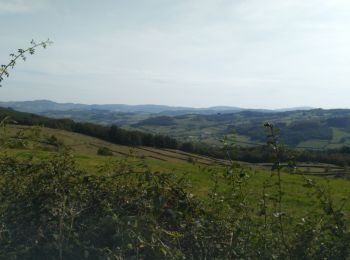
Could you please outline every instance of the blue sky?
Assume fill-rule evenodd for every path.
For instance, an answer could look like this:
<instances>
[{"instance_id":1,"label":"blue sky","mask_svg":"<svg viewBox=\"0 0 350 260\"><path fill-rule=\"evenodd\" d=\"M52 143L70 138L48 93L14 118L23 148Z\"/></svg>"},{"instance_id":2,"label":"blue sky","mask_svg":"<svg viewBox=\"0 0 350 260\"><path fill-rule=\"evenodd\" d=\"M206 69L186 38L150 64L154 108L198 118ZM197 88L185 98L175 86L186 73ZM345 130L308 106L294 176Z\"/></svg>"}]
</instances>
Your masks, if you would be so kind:
<instances>
[{"instance_id":1,"label":"blue sky","mask_svg":"<svg viewBox=\"0 0 350 260\"><path fill-rule=\"evenodd\" d=\"M0 0L0 20L1 24L0 63L6 63L10 52L28 45L31 39L39 40L52 39L54 44L17 66L9 79L4 82L0 92L0 101L48 99L60 102L146 104L160 104L202 107L224 105L257 108L275 108L303 106L349 108L350 80L350 2L343 0L264 0L130 0L126 1L114 0L95 1L89 0Z\"/></svg>"}]
</instances>

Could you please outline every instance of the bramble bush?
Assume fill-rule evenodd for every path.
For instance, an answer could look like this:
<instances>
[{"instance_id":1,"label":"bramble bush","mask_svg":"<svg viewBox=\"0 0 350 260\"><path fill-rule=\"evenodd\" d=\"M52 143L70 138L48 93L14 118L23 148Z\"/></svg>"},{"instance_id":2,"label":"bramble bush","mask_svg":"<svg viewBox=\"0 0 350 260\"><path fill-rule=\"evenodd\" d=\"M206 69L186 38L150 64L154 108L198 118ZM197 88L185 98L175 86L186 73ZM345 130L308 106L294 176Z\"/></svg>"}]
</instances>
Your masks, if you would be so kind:
<instances>
[{"instance_id":1,"label":"bramble bush","mask_svg":"<svg viewBox=\"0 0 350 260\"><path fill-rule=\"evenodd\" d=\"M128 158L101 168L97 175L79 169L69 151L58 152L54 158L38 162L31 159L20 159L3 153L0 158L0 258L6 259L203 259L349 259L350 232L342 208L335 206L327 189L305 178L305 185L318 199L321 212L311 212L302 218L293 217L285 212L283 201L283 183L280 177L281 169L279 159L283 152L283 148L279 146L272 126L268 125L270 132L268 141L275 153L275 169L270 179L264 183L259 201L250 199L252 194L246 185L255 174L233 161L223 172L213 172L213 185L206 197L201 199L190 194L187 180L170 173L159 173L151 172L145 163Z\"/></svg>"}]
</instances>

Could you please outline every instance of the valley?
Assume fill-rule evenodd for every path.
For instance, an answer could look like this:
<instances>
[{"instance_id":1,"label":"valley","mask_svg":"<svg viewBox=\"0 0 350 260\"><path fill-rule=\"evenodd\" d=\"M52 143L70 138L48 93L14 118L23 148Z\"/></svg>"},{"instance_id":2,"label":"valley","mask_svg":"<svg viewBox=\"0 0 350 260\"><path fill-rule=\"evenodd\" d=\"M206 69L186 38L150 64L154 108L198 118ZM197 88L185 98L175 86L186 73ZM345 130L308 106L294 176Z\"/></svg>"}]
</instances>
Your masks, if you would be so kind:
<instances>
[{"instance_id":1,"label":"valley","mask_svg":"<svg viewBox=\"0 0 350 260\"><path fill-rule=\"evenodd\" d=\"M159 228L163 231L156 236L167 241L168 251L157 252L163 246L156 246L150 253L140 250L144 255L159 254L165 256L178 247L187 254L192 254L193 248L186 242L179 246L177 242L198 239L197 233L191 234L188 229L203 232L211 237L225 236L214 244L224 248L224 255L232 254L233 247L227 245L227 236L236 228L245 230L240 237L251 241L246 235L250 229L255 236L266 235L259 231L262 223L272 223L268 232L280 235L280 226L274 226L279 206L283 213L282 223L289 237L289 244L298 243L307 230L295 231L300 225L300 220L316 220L321 216L326 221L324 225L306 223L305 229L314 224L315 236L323 235L324 226L339 220L344 226L348 225L350 208L348 190L350 173L346 163L350 154L346 147L330 153L324 151L320 154L308 150L301 153L292 164L282 155L274 156L273 143L269 145L257 145L254 139L245 139L248 145L239 146L234 139L210 142L203 146L198 141L176 140L166 135L168 127L186 122L199 122L219 131L219 127L234 116L245 127L246 118L250 118L250 123L258 122L257 118L281 120L281 117L271 114L262 115L250 112L240 112L233 114L164 116L148 117L128 127L121 127L83 122L76 122L71 119L56 119L0 107L1 126L0 132L0 190L5 202L0 208L5 215L3 219L12 232L18 232L19 225L11 226L12 211L21 222L20 231L30 234L43 227L48 234L55 234L62 224L67 228L58 238L73 240L79 236L74 250L81 251L81 240L88 244L97 224L99 232L93 246L84 250L92 254L99 243L108 236L100 230L110 230L110 221L119 228L108 232L120 235L119 227L123 229L122 233L131 243L117 242L127 247L121 252L126 255L135 251L126 248L137 246L139 242L133 240L130 230L138 235L142 241L153 241L147 236L151 230L153 238ZM43 215L33 232L27 222L33 213ZM338 142L347 135L338 130L337 134ZM2 240L4 243L13 244L20 248L22 243ZM145 128L150 125L156 129L161 125L165 132ZM293 122L284 126L292 129L297 124ZM182 222L169 228L171 221ZM169 234L182 234L169 240ZM40 244L53 244L54 238ZM232 140L234 147L224 149ZM36 212L48 207L47 212ZM304 128L308 130L310 125L304 123ZM238 243L240 248L247 250L245 246ZM244 160L237 160L236 155L241 156ZM209 249L213 242L206 242ZM265 134L265 143L270 138ZM97 253L105 258L106 253ZM283 151L277 143L276 149ZM45 225L48 218L51 225ZM265 246L260 241L258 246ZM342 238L341 243L348 241ZM6 249L5 254L12 251ZM36 254L28 251L28 255ZM326 159L329 163L321 162Z\"/></svg>"},{"instance_id":2,"label":"valley","mask_svg":"<svg viewBox=\"0 0 350 260\"><path fill-rule=\"evenodd\" d=\"M133 147L115 144L88 136L67 131L42 127L32 127L17 125L8 125L5 132L1 132L1 139L2 147L0 155L7 154L24 161L30 158L33 164L48 160L65 151L71 154L81 169L96 174L112 174L115 170L113 166L121 164L133 171L142 171L143 167L148 167L152 172L175 173L179 178L184 177L191 182L189 190L199 196L206 196L213 184L214 176L220 176L231 163L227 161L171 149L161 149L146 147ZM292 172L286 167L283 174L283 181L288 194L286 200L288 209L295 214L298 210L300 214L306 212L312 204L307 198L306 191L302 188L302 184L305 180L303 176L307 176L320 183L329 184L338 199L346 197L348 181L343 179L350 179L350 172L344 175L344 169L330 164L305 164L298 164L298 171ZM254 176L251 180L249 186L252 192L261 189L264 182L270 178L272 164L236 162L239 168ZM98 150L104 147L113 153L107 156L98 155ZM220 186L225 187L225 181L220 177L219 182ZM304 202L295 206L294 201ZM346 208L350 210L350 204L346 204Z\"/></svg>"},{"instance_id":3,"label":"valley","mask_svg":"<svg viewBox=\"0 0 350 260\"><path fill-rule=\"evenodd\" d=\"M219 145L219 139L226 135L234 135L238 144L242 146L262 145L265 141L265 133L262 126L266 122L270 122L280 129L282 141L291 148L310 149L336 149L350 144L350 110L344 109L331 109L331 110L300 108L281 110L261 110L233 108L209 108L200 110L196 109L168 107L149 105L144 106L108 105L100 106L76 104L61 104L48 101L33 101L31 102L17 102L2 104L3 106L12 107L27 112L34 112L44 116L56 118L68 118L82 122L88 122L106 125L117 125L126 129L139 130L155 134L169 135L183 142L202 142L214 145Z\"/></svg>"}]
</instances>

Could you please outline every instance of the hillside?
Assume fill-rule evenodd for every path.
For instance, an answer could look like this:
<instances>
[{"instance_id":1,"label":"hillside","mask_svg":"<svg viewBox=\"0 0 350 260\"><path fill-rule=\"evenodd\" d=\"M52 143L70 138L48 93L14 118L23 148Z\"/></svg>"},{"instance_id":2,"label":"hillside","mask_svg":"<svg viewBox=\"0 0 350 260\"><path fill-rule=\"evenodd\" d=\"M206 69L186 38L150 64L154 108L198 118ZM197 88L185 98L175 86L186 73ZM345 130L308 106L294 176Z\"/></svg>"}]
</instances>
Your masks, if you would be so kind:
<instances>
[{"instance_id":1,"label":"hillside","mask_svg":"<svg viewBox=\"0 0 350 260\"><path fill-rule=\"evenodd\" d=\"M0 169L1 173L0 193L4 202L0 207L7 230L18 237L24 236L28 239L8 240L1 238L0 242L8 246L0 253L9 256L13 249L18 255L50 255L46 252L60 252L60 246L56 246L57 240L64 238L64 252L69 256L73 244L76 253L92 256L88 258L93 260L97 254L106 258L105 248L114 248L109 244L116 239L119 245L123 245L123 253L127 259L129 255L136 255L140 254L165 257L178 247L177 254L192 254L192 248L188 243L194 239L202 240L202 233L211 240L215 238L215 247L210 251L217 256L216 247L224 248L225 255L233 249L227 245L227 237L237 228L243 230L238 237L252 241L245 235L254 228L253 234L260 235L259 230L261 221L276 222L276 200L278 204L278 182L283 185L283 213L286 219L282 224L288 234L288 246L300 243L308 230L295 231L300 225L300 219L313 220L312 214L328 216L329 209L339 212L337 205L341 205L341 215L334 220L331 216L324 220L325 224L318 229L318 224L308 223L305 228L317 227L313 239L324 233L326 226L332 226L335 221L341 221L344 231L349 220L350 205L347 201L349 184L347 180L294 174L284 171L278 173L270 170L272 165L232 164L175 150L117 145L96 138L62 130L29 126L9 125L1 129ZM325 175L337 167L330 165L306 165L306 173L322 171ZM99 148L106 148L113 153L107 156L98 154ZM152 239L157 236L163 243L159 246L153 246ZM245 250L242 254L247 255L251 246L243 247L239 242L239 247ZM33 215L40 216L37 222L27 222ZM25 245L35 249L22 251L23 241L27 241ZM117 240L122 231L128 242ZM269 230L276 235L280 232L273 225ZM133 233L143 242L141 249L139 240L134 240ZM166 244L168 251L157 251ZM204 248L209 248L213 242L208 241ZM325 241L335 241L333 235ZM64 230L57 234L56 232L63 226ZM261 202L266 213L260 210ZM51 245L52 249L44 250ZM16 224L12 224L15 216ZM296 250L296 256L301 251Z\"/></svg>"},{"instance_id":2,"label":"hillside","mask_svg":"<svg viewBox=\"0 0 350 260\"><path fill-rule=\"evenodd\" d=\"M168 135L177 138L180 142L198 141L210 144L218 144L218 140L225 135L234 133L239 144L243 146L249 146L264 143L265 135L262 125L266 122L274 123L281 131L281 136L284 143L292 148L317 149L332 149L350 145L350 110L344 109L335 109L327 110L319 109L299 108L275 110L260 110L225 107L217 107L200 109L149 105L130 106L126 105L90 105L67 103L59 103L43 100L41 101L13 102L0 102L0 106L13 108L20 111L33 112L44 116L56 118L67 118L82 122L88 122L105 125L115 124L121 127L136 130L140 130L154 134Z\"/></svg>"},{"instance_id":3,"label":"hillside","mask_svg":"<svg viewBox=\"0 0 350 260\"><path fill-rule=\"evenodd\" d=\"M5 135L6 137L2 134L2 138L8 138L10 143L10 148L18 149L19 148L31 148L35 147L38 150L52 152L56 152L65 147L67 147L75 154L90 156L97 156L99 148L107 147L112 152L111 156L122 157L126 157L130 156L142 159L150 159L165 162L181 162L186 163L190 162L197 163L204 165L211 165L224 162L224 161L213 158L193 154L173 149L164 149L142 146L137 147L133 146L119 145L86 135L63 130L40 127L33 126L35 127L16 125L8 125ZM30 138L35 134L36 137L33 142ZM22 140L24 142L23 146L20 142ZM19 142L17 145L11 142ZM19 137L20 139L16 141Z\"/></svg>"},{"instance_id":4,"label":"hillside","mask_svg":"<svg viewBox=\"0 0 350 260\"><path fill-rule=\"evenodd\" d=\"M136 147L114 144L97 138L63 130L34 126L7 125L5 131L0 129L0 142L2 145L2 152L6 152L24 158L33 156L40 160L49 158L54 155L68 149L78 161L80 166L87 170L97 171L100 166L114 159L119 160L130 159L136 165L142 161L151 166L152 170L167 171L182 174L187 174L190 179L195 181L199 186L194 189L205 190L211 178L209 171L222 169L230 162L226 161L172 149L163 149L147 147ZM344 169L335 165L327 164L313 164L299 163L297 173L312 176L342 176ZM239 162L243 167L264 174L270 170L272 164L264 163L251 163ZM99 148L106 148L112 153L108 156L98 155ZM292 176L286 171L285 179L303 179L298 177ZM265 177L261 176L263 178L268 177L268 173ZM347 185L346 181L343 185Z\"/></svg>"},{"instance_id":5,"label":"hillside","mask_svg":"<svg viewBox=\"0 0 350 260\"><path fill-rule=\"evenodd\" d=\"M195 190L200 193L207 190L210 180L209 172L205 168L214 170L228 164L225 161L171 149L160 149L149 147L136 147L114 144L97 138L63 130L34 126L7 125L5 129L0 129L0 156L5 153L24 159L33 157L39 163L65 151L67 149L70 151L82 169L98 173L101 167L107 166L114 161L119 162L127 159L131 166L136 167L145 163L154 171L169 172L173 172L182 175L186 174L198 185ZM99 148L106 148L112 153L108 156L98 155Z\"/></svg>"},{"instance_id":6,"label":"hillside","mask_svg":"<svg viewBox=\"0 0 350 260\"><path fill-rule=\"evenodd\" d=\"M227 165L229 161L173 149L148 147L144 146L129 146L116 144L93 137L63 130L36 126L7 125L5 132L1 132L2 140L8 143L7 147L12 151L20 151L24 154L30 154L34 148L43 155L47 153L56 153L68 148L84 163L80 164L84 167L96 166L108 158L125 158L130 157L151 162L155 167L160 165L167 166L163 169L171 170L177 167L186 169L187 168L191 171L197 171L197 166L202 167L221 167ZM320 163L297 163L298 169L295 173L313 176L333 176L347 178L348 172L342 167L330 164ZM259 163L250 163L241 161L240 164L251 167L256 170L268 170L273 166L269 162ZM110 153L107 157L98 155L101 148L107 148Z\"/></svg>"},{"instance_id":7,"label":"hillside","mask_svg":"<svg viewBox=\"0 0 350 260\"><path fill-rule=\"evenodd\" d=\"M225 125L220 123L230 118L233 114L223 114L214 116L206 115L186 115L174 117L165 116L149 118L138 123L132 127L120 127L113 125L103 125L95 123L77 122L71 119L55 119L34 114L16 111L12 109L0 108L0 120L6 118L10 122L15 122L26 125L36 125L78 133L101 139L116 144L138 147L177 149L183 151L221 159L227 158L226 152L222 150L222 143L218 140L227 135L239 151L231 153L233 159L247 162L260 163L272 162L271 152L266 146L266 132L260 124L253 126L251 124L246 132L251 134L255 140L243 135L236 135L229 137L231 132L223 133L220 135L216 134L215 138L208 132L197 129L193 134L190 129L176 128L180 120L191 120L195 117L200 117L204 120L199 120L199 123L206 124L216 124L210 128L220 132L220 127L225 127ZM295 156L295 160L299 162L315 162L320 163L335 164L342 167L347 167L350 156L350 149L344 145L346 138L342 132L342 138L338 140L339 149L319 149L317 150L313 147L303 147ZM281 128L281 139L295 136L290 140L303 139L318 135L322 137L331 134L328 128L320 128L320 123L305 121L301 122L297 121L288 125L270 117L269 119L279 128ZM239 119L242 113L237 113L238 119L242 121L240 126L241 130L247 128L246 117ZM256 112L243 112L253 118L251 121L256 123L257 120L261 120L261 114L254 122L254 115L256 118ZM164 130L164 134L152 133L153 128ZM327 121L333 124L338 121L334 118ZM195 133L200 133L202 138L196 139ZM178 139L168 136L169 133L176 135ZM294 112L285 112L281 114L289 114ZM179 131L183 136L178 137ZM145 125L151 128L149 130ZM302 127L302 133L299 132Z\"/></svg>"},{"instance_id":8,"label":"hillside","mask_svg":"<svg viewBox=\"0 0 350 260\"><path fill-rule=\"evenodd\" d=\"M265 122L270 122L275 124L281 131L281 136L285 144L293 148L316 149L331 149L340 147L350 145L350 110L344 109L323 110L323 109L279 112L244 111L232 113L200 114L166 115L138 113L117 113L109 111L92 110L88 111L77 110L61 111L50 111L42 112L41 114L52 117L59 118L69 118L77 120L97 123L106 125L111 124L116 124L125 128L145 131L151 133L164 134L172 136L181 141L198 141L213 144L218 144L218 140L225 135L234 133L240 145L247 146L264 143L265 139L265 133L262 126Z\"/></svg>"}]
</instances>

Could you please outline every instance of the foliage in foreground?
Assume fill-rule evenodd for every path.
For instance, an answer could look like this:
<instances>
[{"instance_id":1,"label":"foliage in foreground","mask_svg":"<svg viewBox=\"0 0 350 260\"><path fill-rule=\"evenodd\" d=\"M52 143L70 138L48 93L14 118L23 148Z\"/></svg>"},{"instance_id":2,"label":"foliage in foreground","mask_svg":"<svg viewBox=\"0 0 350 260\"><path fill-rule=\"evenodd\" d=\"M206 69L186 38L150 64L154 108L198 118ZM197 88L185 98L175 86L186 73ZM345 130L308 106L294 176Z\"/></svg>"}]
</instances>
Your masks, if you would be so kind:
<instances>
[{"instance_id":1,"label":"foliage in foreground","mask_svg":"<svg viewBox=\"0 0 350 260\"><path fill-rule=\"evenodd\" d=\"M259 202L249 200L250 195L244 184L250 177L250 173L234 163L220 177L218 173L214 177L213 187L204 203L188 192L186 181L171 174L151 173L145 165L135 166L127 161L101 167L101 174L93 175L78 169L69 153L64 152L55 158L38 164L30 160L25 161L4 155L0 158L0 259L157 259L161 258L180 259L235 259L239 258L250 259L349 259L350 234L341 208L335 207L328 193L310 180L306 180L305 184L319 199L322 213L311 213L300 219L289 216L283 211L282 194L275 177L265 184ZM225 189L218 189L219 177L227 184Z\"/></svg>"}]
</instances>

